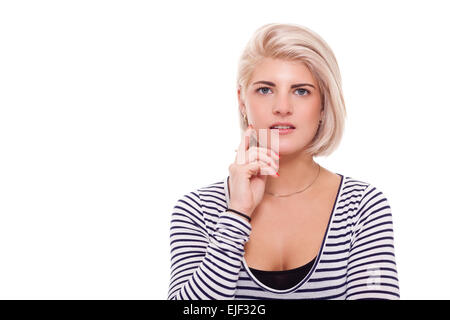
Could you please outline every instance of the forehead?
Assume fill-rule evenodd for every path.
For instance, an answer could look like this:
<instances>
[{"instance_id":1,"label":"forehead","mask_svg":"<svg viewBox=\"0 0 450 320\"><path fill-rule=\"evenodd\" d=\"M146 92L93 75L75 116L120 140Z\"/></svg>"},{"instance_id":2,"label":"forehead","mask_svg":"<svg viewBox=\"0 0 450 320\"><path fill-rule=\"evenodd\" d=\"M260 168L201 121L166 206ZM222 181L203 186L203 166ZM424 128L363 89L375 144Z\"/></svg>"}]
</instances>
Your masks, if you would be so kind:
<instances>
[{"instance_id":1,"label":"forehead","mask_svg":"<svg viewBox=\"0 0 450 320\"><path fill-rule=\"evenodd\" d=\"M303 62L295 61L291 61L269 58L264 58L255 66L250 83L261 80L271 81L277 83L288 83L288 84L300 82L308 82L316 85L317 84L312 74Z\"/></svg>"}]
</instances>

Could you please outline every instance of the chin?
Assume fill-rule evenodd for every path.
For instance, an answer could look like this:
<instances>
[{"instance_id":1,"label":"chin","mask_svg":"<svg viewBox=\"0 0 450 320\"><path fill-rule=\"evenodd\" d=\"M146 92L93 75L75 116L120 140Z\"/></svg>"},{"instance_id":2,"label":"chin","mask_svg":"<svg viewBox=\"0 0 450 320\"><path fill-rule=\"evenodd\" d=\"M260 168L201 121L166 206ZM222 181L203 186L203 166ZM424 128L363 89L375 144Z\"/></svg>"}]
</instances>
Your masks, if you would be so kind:
<instances>
[{"instance_id":1,"label":"chin","mask_svg":"<svg viewBox=\"0 0 450 320\"><path fill-rule=\"evenodd\" d=\"M300 153L303 149L302 147L298 146L288 146L284 147L280 145L279 148L279 152L277 152L281 155L286 155Z\"/></svg>"},{"instance_id":2,"label":"chin","mask_svg":"<svg viewBox=\"0 0 450 320\"><path fill-rule=\"evenodd\" d=\"M307 146L306 144L296 144L294 145L293 143L281 142L280 140L279 147L279 152L278 152L281 156L282 154L286 155L289 155L302 153Z\"/></svg>"}]
</instances>

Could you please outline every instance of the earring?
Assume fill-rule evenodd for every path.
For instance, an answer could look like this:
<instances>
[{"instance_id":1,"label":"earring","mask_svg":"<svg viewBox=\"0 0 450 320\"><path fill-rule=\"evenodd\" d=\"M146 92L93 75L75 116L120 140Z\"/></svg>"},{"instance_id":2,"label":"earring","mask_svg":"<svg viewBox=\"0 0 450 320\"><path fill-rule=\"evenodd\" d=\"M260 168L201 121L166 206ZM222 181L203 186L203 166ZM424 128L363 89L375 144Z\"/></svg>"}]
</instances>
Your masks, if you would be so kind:
<instances>
[{"instance_id":1,"label":"earring","mask_svg":"<svg viewBox=\"0 0 450 320\"><path fill-rule=\"evenodd\" d=\"M247 122L247 116L245 113L243 117L245 122Z\"/></svg>"}]
</instances>

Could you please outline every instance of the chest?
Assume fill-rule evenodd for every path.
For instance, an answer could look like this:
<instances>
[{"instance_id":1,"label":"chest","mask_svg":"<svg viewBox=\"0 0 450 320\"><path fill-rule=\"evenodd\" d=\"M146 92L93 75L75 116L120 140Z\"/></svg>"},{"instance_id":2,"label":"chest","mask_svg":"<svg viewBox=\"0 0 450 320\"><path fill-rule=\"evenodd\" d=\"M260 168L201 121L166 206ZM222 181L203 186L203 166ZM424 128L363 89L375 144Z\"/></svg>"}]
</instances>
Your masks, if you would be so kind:
<instances>
[{"instance_id":1,"label":"chest","mask_svg":"<svg viewBox=\"0 0 450 320\"><path fill-rule=\"evenodd\" d=\"M326 232L335 201L336 192L323 192L307 198L278 199L274 201L270 198L264 199L252 215L252 231L248 240L244 247L244 257L249 267L262 270L284 270L297 268L309 262L318 255Z\"/></svg>"}]
</instances>

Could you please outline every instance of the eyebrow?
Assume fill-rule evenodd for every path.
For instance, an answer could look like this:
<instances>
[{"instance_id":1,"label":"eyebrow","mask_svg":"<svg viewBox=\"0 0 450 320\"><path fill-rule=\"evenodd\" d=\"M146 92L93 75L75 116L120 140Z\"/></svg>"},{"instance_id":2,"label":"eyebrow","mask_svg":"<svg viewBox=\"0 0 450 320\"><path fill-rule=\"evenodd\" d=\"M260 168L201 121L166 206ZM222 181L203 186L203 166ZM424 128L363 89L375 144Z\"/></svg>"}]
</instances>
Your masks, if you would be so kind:
<instances>
[{"instance_id":1,"label":"eyebrow","mask_svg":"<svg viewBox=\"0 0 450 320\"><path fill-rule=\"evenodd\" d=\"M315 89L315 86L309 83L297 83L299 84L295 84L291 85L291 89L304 86L309 86ZM273 82L267 81L256 81L258 82L254 82L253 85L258 84L265 84L271 86L276 87L276 86Z\"/></svg>"}]
</instances>

